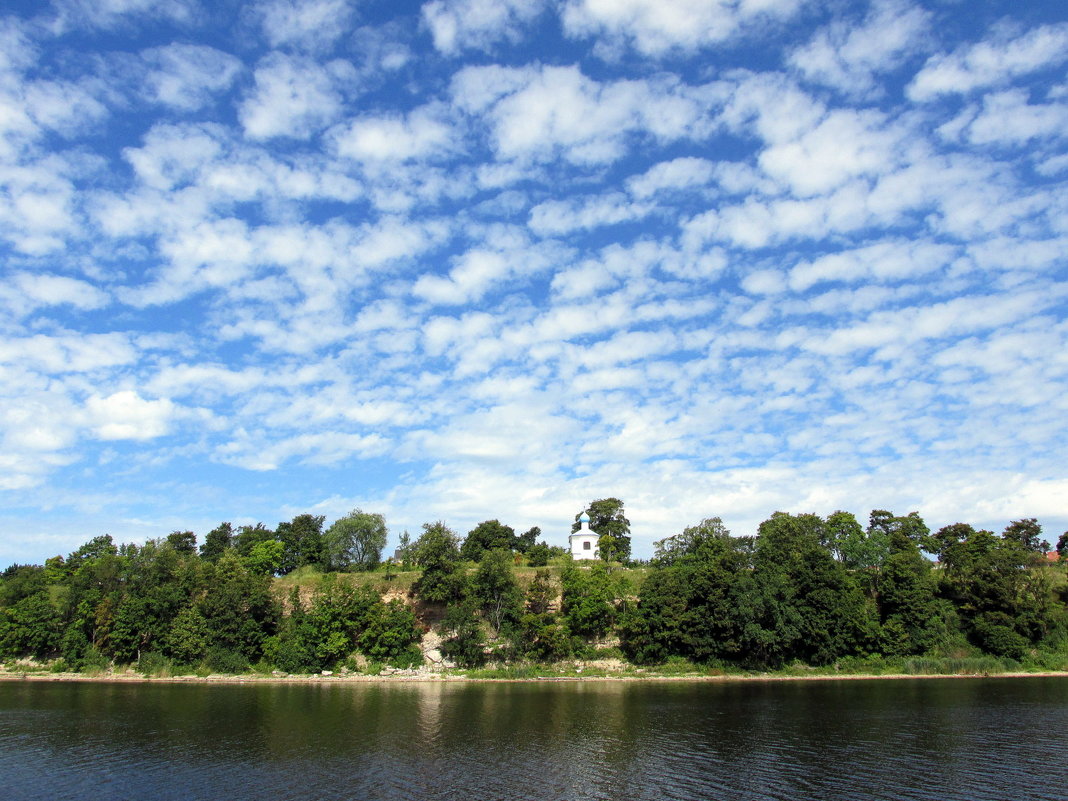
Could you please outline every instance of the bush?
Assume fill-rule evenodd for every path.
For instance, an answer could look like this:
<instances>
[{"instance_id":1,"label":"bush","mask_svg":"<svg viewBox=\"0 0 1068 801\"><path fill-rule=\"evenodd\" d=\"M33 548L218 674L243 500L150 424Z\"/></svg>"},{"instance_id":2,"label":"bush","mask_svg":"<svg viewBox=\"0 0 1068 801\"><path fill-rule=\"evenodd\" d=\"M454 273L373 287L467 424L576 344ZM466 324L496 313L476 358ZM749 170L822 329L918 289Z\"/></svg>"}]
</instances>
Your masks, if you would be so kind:
<instances>
[{"instance_id":1,"label":"bush","mask_svg":"<svg viewBox=\"0 0 1068 801\"><path fill-rule=\"evenodd\" d=\"M226 674L240 674L248 672L250 668L249 660L238 652L220 647L214 647L208 650L205 661L206 665L212 672Z\"/></svg>"},{"instance_id":2,"label":"bush","mask_svg":"<svg viewBox=\"0 0 1068 801\"><path fill-rule=\"evenodd\" d=\"M170 676L173 672L173 662L158 652L147 652L142 654L137 663L137 671L146 676Z\"/></svg>"}]
</instances>

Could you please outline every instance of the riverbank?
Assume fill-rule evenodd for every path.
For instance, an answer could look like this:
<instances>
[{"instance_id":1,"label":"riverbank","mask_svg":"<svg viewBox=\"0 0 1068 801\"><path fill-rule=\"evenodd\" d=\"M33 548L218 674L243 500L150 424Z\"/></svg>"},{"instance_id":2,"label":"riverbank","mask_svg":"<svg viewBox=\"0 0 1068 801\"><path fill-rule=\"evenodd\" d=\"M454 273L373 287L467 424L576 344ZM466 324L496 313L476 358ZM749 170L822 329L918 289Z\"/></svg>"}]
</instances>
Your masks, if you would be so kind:
<instances>
[{"instance_id":1,"label":"riverbank","mask_svg":"<svg viewBox=\"0 0 1068 801\"><path fill-rule=\"evenodd\" d=\"M386 675L349 674L345 675L271 675L249 674L236 675L216 674L208 675L148 676L132 671L91 674L0 670L0 681L119 683L251 684L454 683L486 682L497 683L548 682L706 682L715 683L844 681L873 680L1010 678L1068 678L1068 671L1012 671L996 673L816 673L809 675L793 673L733 673L716 675L700 674L665 675L652 672L638 674L632 673L577 675L486 676L447 671L401 671Z\"/></svg>"}]
</instances>

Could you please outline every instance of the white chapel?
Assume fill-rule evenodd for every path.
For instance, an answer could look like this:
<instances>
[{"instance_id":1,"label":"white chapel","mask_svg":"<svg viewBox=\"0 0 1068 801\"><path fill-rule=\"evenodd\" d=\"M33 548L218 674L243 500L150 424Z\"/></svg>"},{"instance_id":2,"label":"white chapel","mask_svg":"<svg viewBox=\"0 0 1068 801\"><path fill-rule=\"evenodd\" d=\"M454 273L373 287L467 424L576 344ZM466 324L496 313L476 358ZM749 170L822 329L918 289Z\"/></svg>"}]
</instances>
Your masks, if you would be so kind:
<instances>
[{"instance_id":1,"label":"white chapel","mask_svg":"<svg viewBox=\"0 0 1068 801\"><path fill-rule=\"evenodd\" d=\"M589 528L589 518L584 512L579 519L579 529L569 536L570 553L574 560L592 560L598 558L598 542L599 536Z\"/></svg>"}]
</instances>

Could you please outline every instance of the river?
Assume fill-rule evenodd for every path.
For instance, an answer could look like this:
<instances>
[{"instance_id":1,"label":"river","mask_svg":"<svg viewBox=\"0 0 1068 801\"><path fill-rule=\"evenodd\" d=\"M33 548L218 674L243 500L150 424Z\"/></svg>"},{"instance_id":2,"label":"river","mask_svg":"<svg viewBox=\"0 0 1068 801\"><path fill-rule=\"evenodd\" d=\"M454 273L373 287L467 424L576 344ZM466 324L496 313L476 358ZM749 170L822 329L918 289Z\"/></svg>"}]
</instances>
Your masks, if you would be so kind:
<instances>
[{"instance_id":1,"label":"river","mask_svg":"<svg viewBox=\"0 0 1068 801\"><path fill-rule=\"evenodd\" d=\"M563 800L693 799L766 800L905 799L1027 801L1068 799L1068 678L991 678L701 683L696 682L412 683L231 684L0 682L0 795L9 801L77 799L87 801L355 799Z\"/></svg>"}]
</instances>

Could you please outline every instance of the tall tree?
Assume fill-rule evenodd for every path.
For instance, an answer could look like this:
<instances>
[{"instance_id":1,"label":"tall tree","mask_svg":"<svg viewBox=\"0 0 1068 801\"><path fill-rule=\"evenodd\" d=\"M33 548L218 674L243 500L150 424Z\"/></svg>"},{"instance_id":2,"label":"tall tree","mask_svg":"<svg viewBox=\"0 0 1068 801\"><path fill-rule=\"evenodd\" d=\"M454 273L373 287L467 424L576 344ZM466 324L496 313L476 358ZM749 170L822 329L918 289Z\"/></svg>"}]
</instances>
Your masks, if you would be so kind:
<instances>
[{"instance_id":1,"label":"tall tree","mask_svg":"<svg viewBox=\"0 0 1068 801\"><path fill-rule=\"evenodd\" d=\"M511 555L510 551L503 549L485 551L472 579L471 592L473 599L478 603L485 618L496 633L505 622L518 619L520 613L523 595L513 573Z\"/></svg>"},{"instance_id":2,"label":"tall tree","mask_svg":"<svg viewBox=\"0 0 1068 801\"><path fill-rule=\"evenodd\" d=\"M381 560L381 553L386 544L388 534L384 516L378 513L364 512L358 508L334 522L323 536L323 540L331 569L338 570L354 569L363 570L370 570L377 566Z\"/></svg>"},{"instance_id":3,"label":"tall tree","mask_svg":"<svg viewBox=\"0 0 1068 801\"><path fill-rule=\"evenodd\" d=\"M233 546L234 532L230 522L223 522L207 534L203 543L200 548L200 557L206 561L215 562L227 550Z\"/></svg>"},{"instance_id":4,"label":"tall tree","mask_svg":"<svg viewBox=\"0 0 1068 801\"><path fill-rule=\"evenodd\" d=\"M280 566L280 573L286 574L300 567L309 565L321 568L326 567L327 560L323 536L323 527L326 517L307 514L301 514L294 517L291 522L280 522L275 533L284 548Z\"/></svg>"},{"instance_id":5,"label":"tall tree","mask_svg":"<svg viewBox=\"0 0 1068 801\"><path fill-rule=\"evenodd\" d=\"M1026 518L1011 522L1003 531L1003 538L1015 542L1026 551L1037 554L1044 554L1050 550L1051 546L1049 542L1041 539L1042 527L1035 518Z\"/></svg>"},{"instance_id":6,"label":"tall tree","mask_svg":"<svg viewBox=\"0 0 1068 801\"><path fill-rule=\"evenodd\" d=\"M432 602L447 602L457 600L466 593L465 578L460 568L461 558L456 534L442 522L423 524L423 533L414 545L416 563L422 568L422 574L413 587L416 593L424 600Z\"/></svg>"},{"instance_id":7,"label":"tall tree","mask_svg":"<svg viewBox=\"0 0 1068 801\"><path fill-rule=\"evenodd\" d=\"M589 528L598 535L598 552L603 561L625 561L629 559L631 551L630 522L624 514L624 501L613 497L592 501L586 510L575 515L575 521L572 527L572 532L578 531L580 527L579 521L583 513L589 515Z\"/></svg>"},{"instance_id":8,"label":"tall tree","mask_svg":"<svg viewBox=\"0 0 1068 801\"><path fill-rule=\"evenodd\" d=\"M494 519L481 522L468 533L461 546L461 556L465 559L473 561L479 561L485 551L501 549L510 551L516 549L517 539L514 529Z\"/></svg>"}]
</instances>

